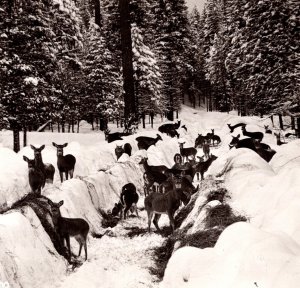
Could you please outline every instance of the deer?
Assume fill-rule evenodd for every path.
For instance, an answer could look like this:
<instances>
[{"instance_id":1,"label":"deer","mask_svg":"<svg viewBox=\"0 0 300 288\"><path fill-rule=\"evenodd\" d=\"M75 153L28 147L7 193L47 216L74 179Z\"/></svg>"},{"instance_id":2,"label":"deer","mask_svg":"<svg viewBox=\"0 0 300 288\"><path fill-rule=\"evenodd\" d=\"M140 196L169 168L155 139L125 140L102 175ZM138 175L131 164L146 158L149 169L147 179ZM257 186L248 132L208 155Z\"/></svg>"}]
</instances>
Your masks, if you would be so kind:
<instances>
[{"instance_id":1,"label":"deer","mask_svg":"<svg viewBox=\"0 0 300 288\"><path fill-rule=\"evenodd\" d=\"M51 208L50 213L52 217L54 226L60 238L62 246L64 247L64 240L66 240L68 251L68 258L70 263L71 259L70 237L74 237L79 244L80 245L79 249L78 258L81 254L81 252L83 245L85 250L85 260L87 260L87 237L89 230L89 225L85 219L79 218L66 218L61 216L60 208L64 203L63 199L59 203L55 203L48 199L48 202Z\"/></svg>"},{"instance_id":2,"label":"deer","mask_svg":"<svg viewBox=\"0 0 300 288\"><path fill-rule=\"evenodd\" d=\"M216 140L217 144L218 145L221 141L221 139L218 135L214 134L214 129L211 129L212 133L207 133L206 138L210 138L209 139L212 143L214 147L214 143Z\"/></svg>"},{"instance_id":3,"label":"deer","mask_svg":"<svg viewBox=\"0 0 300 288\"><path fill-rule=\"evenodd\" d=\"M197 149L193 147L183 148L183 145L186 143L184 142L181 143L179 143L180 153L183 159L183 162L186 162L184 161L185 157L187 160L188 156L193 156L194 159L197 153Z\"/></svg>"},{"instance_id":4,"label":"deer","mask_svg":"<svg viewBox=\"0 0 300 288\"><path fill-rule=\"evenodd\" d=\"M207 160L209 158L210 148L210 146L208 142L205 142L203 145L203 150L204 156Z\"/></svg>"},{"instance_id":5,"label":"deer","mask_svg":"<svg viewBox=\"0 0 300 288\"><path fill-rule=\"evenodd\" d=\"M272 130L269 129L269 125L264 125L265 133L268 134L272 134Z\"/></svg>"},{"instance_id":6,"label":"deer","mask_svg":"<svg viewBox=\"0 0 300 288\"><path fill-rule=\"evenodd\" d=\"M76 160L76 158L71 154L63 155L63 150L68 144L69 143L62 144L64 145L59 145L54 142L52 142L53 146L57 148L57 166L59 171L61 182L62 184L63 180L63 173L65 173L65 177L67 181L70 174L70 177L72 180L74 171Z\"/></svg>"},{"instance_id":7,"label":"deer","mask_svg":"<svg viewBox=\"0 0 300 288\"><path fill-rule=\"evenodd\" d=\"M256 139L255 138L254 143L256 150L257 154L261 156L266 162L269 162L276 153L276 151L270 148L270 146L266 144L260 142ZM266 148L267 146L267 150Z\"/></svg>"},{"instance_id":8,"label":"deer","mask_svg":"<svg viewBox=\"0 0 300 288\"><path fill-rule=\"evenodd\" d=\"M196 137L194 148L201 147L202 147L204 142L205 142L206 139L205 136L201 135L203 134L198 134L197 139Z\"/></svg>"},{"instance_id":9,"label":"deer","mask_svg":"<svg viewBox=\"0 0 300 288\"><path fill-rule=\"evenodd\" d=\"M36 163L34 159L30 159L25 156L23 156L23 160L27 162L28 164L28 170L29 184L33 193L37 195L41 195L41 190L43 186L44 188L45 182L45 176L41 170L36 166Z\"/></svg>"},{"instance_id":10,"label":"deer","mask_svg":"<svg viewBox=\"0 0 300 288\"><path fill-rule=\"evenodd\" d=\"M112 213L113 216L117 216L119 213L122 220L122 214L124 215L124 219L126 219L127 213L130 210L135 211L137 216L138 217L139 217L137 209L137 203L139 199L139 196L137 192L136 193L136 188L134 184L132 183L126 183L122 188L122 190L119 203L115 203L115 207L113 208Z\"/></svg>"},{"instance_id":11,"label":"deer","mask_svg":"<svg viewBox=\"0 0 300 288\"><path fill-rule=\"evenodd\" d=\"M173 130L173 131L179 128L181 123L180 119L179 121L176 122L178 123L170 123L164 124L162 125L158 128L159 132L168 134L169 132Z\"/></svg>"},{"instance_id":12,"label":"deer","mask_svg":"<svg viewBox=\"0 0 300 288\"><path fill-rule=\"evenodd\" d=\"M31 145L30 146L33 151L34 151L34 155L35 165L39 170L41 170L44 175L44 183L42 187L44 187L45 183L46 182L53 183L54 176L55 172L55 169L53 165L49 163L43 163L42 155L42 151L45 147L45 145L40 146L42 147L36 148L35 146Z\"/></svg>"},{"instance_id":13,"label":"deer","mask_svg":"<svg viewBox=\"0 0 300 288\"><path fill-rule=\"evenodd\" d=\"M167 132L167 135L171 137L172 138L174 138L176 136L178 139L180 136L180 134L174 129L170 130Z\"/></svg>"},{"instance_id":14,"label":"deer","mask_svg":"<svg viewBox=\"0 0 300 288\"><path fill-rule=\"evenodd\" d=\"M246 129L246 125L241 127L243 128L242 129L243 135L251 138L256 139L260 141L263 139L264 135L262 132L248 132Z\"/></svg>"},{"instance_id":15,"label":"deer","mask_svg":"<svg viewBox=\"0 0 300 288\"><path fill-rule=\"evenodd\" d=\"M229 127L230 131L230 133L234 132L235 128L242 127L246 125L245 123L239 123L234 125L228 124L226 125Z\"/></svg>"},{"instance_id":16,"label":"deer","mask_svg":"<svg viewBox=\"0 0 300 288\"><path fill-rule=\"evenodd\" d=\"M287 142L282 142L280 138L280 134L278 133L274 133L274 134L276 137L277 141L277 145L279 146L285 144L287 144Z\"/></svg>"},{"instance_id":17,"label":"deer","mask_svg":"<svg viewBox=\"0 0 300 288\"><path fill-rule=\"evenodd\" d=\"M145 206L145 210L147 211L148 221L148 232L150 233L151 220L152 220L154 214L154 218L153 222L158 232L162 232L161 231L158 225L158 222L162 214L167 214L169 218L172 231L173 232L175 231L175 227L174 216L175 213L178 209L182 201L186 206L190 199L190 194L186 193L181 189L175 189L177 181L181 180L176 178L178 177L174 177L173 188L165 193L164 194L160 193L152 193L145 198L144 202Z\"/></svg>"},{"instance_id":18,"label":"deer","mask_svg":"<svg viewBox=\"0 0 300 288\"><path fill-rule=\"evenodd\" d=\"M130 143L125 143L123 149L124 149L124 153L129 154L127 155L131 156L132 150L132 145L131 147Z\"/></svg>"},{"instance_id":19,"label":"deer","mask_svg":"<svg viewBox=\"0 0 300 288\"><path fill-rule=\"evenodd\" d=\"M194 175L198 172L201 176L201 180L204 180L204 174L208 169L214 160L215 161L217 158L218 157L212 154L211 154L207 160L203 162L198 162L193 168ZM197 174L197 179L199 182L199 174Z\"/></svg>"},{"instance_id":20,"label":"deer","mask_svg":"<svg viewBox=\"0 0 300 288\"><path fill-rule=\"evenodd\" d=\"M125 152L122 146L123 145L117 145L115 149L115 154L117 158L117 160L121 157L124 152Z\"/></svg>"},{"instance_id":21,"label":"deer","mask_svg":"<svg viewBox=\"0 0 300 288\"><path fill-rule=\"evenodd\" d=\"M230 150L232 147L241 148L247 148L252 150L256 152L256 149L252 138L248 138L240 139L240 134L236 135L238 136L232 136L232 140L229 145Z\"/></svg>"},{"instance_id":22,"label":"deer","mask_svg":"<svg viewBox=\"0 0 300 288\"><path fill-rule=\"evenodd\" d=\"M109 143L110 143L117 140L123 140L122 136L121 138L121 133L119 132L110 133L110 130L108 129L107 128L104 132L105 136L105 140Z\"/></svg>"},{"instance_id":23,"label":"deer","mask_svg":"<svg viewBox=\"0 0 300 288\"><path fill-rule=\"evenodd\" d=\"M161 136L158 133L156 138L155 138L143 136L140 136L135 139L138 143L137 145L139 149L140 150L144 149L147 150L150 146L154 145L160 140L162 140Z\"/></svg>"},{"instance_id":24,"label":"deer","mask_svg":"<svg viewBox=\"0 0 300 288\"><path fill-rule=\"evenodd\" d=\"M197 187L194 187L188 176L182 175L176 173L174 174L169 176L167 180L161 183L160 187L161 189L160 190L168 191L172 189L174 183L174 177L176 177L181 180L180 181L178 180L175 187L177 189L181 189L185 192L189 193L191 195L195 193L199 190L199 185L198 183Z\"/></svg>"},{"instance_id":25,"label":"deer","mask_svg":"<svg viewBox=\"0 0 300 288\"><path fill-rule=\"evenodd\" d=\"M143 158L142 158L140 162L138 163L143 165L145 171L148 172L158 172L163 173L167 170L170 169L164 165L149 165L148 163L148 159L149 158L145 157Z\"/></svg>"},{"instance_id":26,"label":"deer","mask_svg":"<svg viewBox=\"0 0 300 288\"><path fill-rule=\"evenodd\" d=\"M145 196L147 196L153 185L157 184L158 187L161 183L162 183L167 180L167 175L157 171L150 171L152 172L146 171L143 176L144 180L144 190ZM156 190L157 192L157 189Z\"/></svg>"}]
</instances>

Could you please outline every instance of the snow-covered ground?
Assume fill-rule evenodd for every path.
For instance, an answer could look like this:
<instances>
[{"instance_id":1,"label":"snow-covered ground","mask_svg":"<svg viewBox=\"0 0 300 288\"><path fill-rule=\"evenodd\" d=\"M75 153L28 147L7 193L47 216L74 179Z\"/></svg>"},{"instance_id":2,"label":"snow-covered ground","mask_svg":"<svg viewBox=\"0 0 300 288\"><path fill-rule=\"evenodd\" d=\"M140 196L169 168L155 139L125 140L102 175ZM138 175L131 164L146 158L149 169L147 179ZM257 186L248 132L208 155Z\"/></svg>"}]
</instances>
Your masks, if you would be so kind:
<instances>
[{"instance_id":1,"label":"snow-covered ground","mask_svg":"<svg viewBox=\"0 0 300 288\"><path fill-rule=\"evenodd\" d=\"M228 145L232 138L226 123L246 122L249 131L264 131L264 124L272 127L270 119L264 119L256 117L239 117L232 113L206 112L183 106L180 116L181 122L187 126L188 130L179 129L181 137L180 142L185 142L185 147L193 146L198 133L205 134L213 129L222 139L221 145L210 150L218 157L204 177L212 179L223 179L231 197L227 202L239 213L249 218L249 223L236 223L224 230L214 248L201 249L189 247L177 249L171 258L163 281L159 284L149 270L154 261L150 249L161 245L164 238L156 233L145 233L132 238L128 237L128 231L135 227L146 230L147 222L145 211L140 211L140 217L131 217L121 222L100 239L89 236L88 249L88 260L72 272L65 260L55 250L52 243L31 208L10 211L0 215L0 282L8 281L12 287L101 287L105 288L124 287L227 287L298 287L299 283L300 245L300 225L298 220L300 215L300 177L300 139L285 145L277 146L275 135L265 134L263 142L268 144L278 152L268 164L255 153L246 149L233 149L229 151ZM83 217L90 223L91 233L102 234L106 231L101 225L102 218L98 210L109 211L117 200L122 186L130 181L135 184L141 196L138 204L139 208L143 209L143 190L142 169L138 163L143 155L147 155L151 164L163 164L171 167L174 154L179 152L178 139L172 139L164 134L161 141L147 151L138 151L134 138L140 135L155 136L161 121L157 117L154 129L140 129L137 134L127 137L122 141L106 143L102 132L92 131L86 123L82 123L81 133L70 133L32 132L28 134L28 142L34 146L47 145L42 153L44 162L52 163L56 168L56 150L52 145L52 141L58 144L69 143L65 150L65 154L71 153L76 157L75 178L61 184L56 170L54 184L46 184L42 194L56 201L64 200L64 205L60 208L64 217ZM23 161L22 155L33 158L33 150L29 147L25 147L17 154L12 151L12 135L10 131L1 131L0 136L0 208L5 210L29 191L27 163ZM203 204L201 193L191 214L182 225L193 223L188 233L204 228L200 225L203 217L197 214L199 206ZM117 163L114 153L116 144L131 143L134 154L130 157L121 157ZM163 216L160 221L160 226L169 225L167 217ZM78 244L72 240L72 250L77 254ZM241 134L241 129L237 128L233 135ZM197 153L203 155L202 148Z\"/></svg>"}]
</instances>

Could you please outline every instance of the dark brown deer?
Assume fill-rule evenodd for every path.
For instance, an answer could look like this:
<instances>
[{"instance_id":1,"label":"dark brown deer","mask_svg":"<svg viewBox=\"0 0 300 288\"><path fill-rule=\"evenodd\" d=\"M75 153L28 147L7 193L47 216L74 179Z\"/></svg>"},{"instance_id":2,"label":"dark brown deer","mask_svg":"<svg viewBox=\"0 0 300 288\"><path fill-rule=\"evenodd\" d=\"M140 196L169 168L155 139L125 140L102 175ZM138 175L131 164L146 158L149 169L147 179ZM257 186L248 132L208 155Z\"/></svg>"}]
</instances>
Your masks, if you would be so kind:
<instances>
[{"instance_id":1,"label":"dark brown deer","mask_svg":"<svg viewBox=\"0 0 300 288\"><path fill-rule=\"evenodd\" d=\"M137 209L137 203L139 199L139 195L137 194L135 185L132 183L126 183L122 188L122 190L119 203L116 203L114 209L113 207L112 214L113 216L117 216L119 213L122 220L122 214L124 215L124 219L126 219L127 213L129 210L137 212L136 213L137 217L139 217Z\"/></svg>"},{"instance_id":2,"label":"dark brown deer","mask_svg":"<svg viewBox=\"0 0 300 288\"><path fill-rule=\"evenodd\" d=\"M146 150L151 146L156 144L159 140L162 140L161 136L158 133L156 138L155 138L144 136L140 136L136 138L137 144L139 150L145 149Z\"/></svg>"},{"instance_id":3,"label":"dark brown deer","mask_svg":"<svg viewBox=\"0 0 300 288\"><path fill-rule=\"evenodd\" d=\"M226 125L229 127L230 131L230 133L234 132L235 128L242 127L246 125L245 123L239 123L234 125L228 124Z\"/></svg>"},{"instance_id":4,"label":"dark brown deer","mask_svg":"<svg viewBox=\"0 0 300 288\"><path fill-rule=\"evenodd\" d=\"M36 146L30 145L31 149L33 149L34 153L35 166L40 170L41 170L44 175L44 181L45 181L43 186L44 188L45 182L53 183L54 176L55 172L55 169L53 165L49 163L43 163L42 155L42 151L45 147L45 145L43 145L39 148L34 147Z\"/></svg>"},{"instance_id":5,"label":"dark brown deer","mask_svg":"<svg viewBox=\"0 0 300 288\"><path fill-rule=\"evenodd\" d=\"M33 193L37 195L41 195L41 190L43 186L44 188L45 182L45 177L42 171L37 167L34 159L29 159L25 156L23 156L23 160L27 162L28 164L28 168L29 184Z\"/></svg>"},{"instance_id":6,"label":"dark brown deer","mask_svg":"<svg viewBox=\"0 0 300 288\"><path fill-rule=\"evenodd\" d=\"M232 140L229 145L230 149L233 147L240 148L246 148L250 149L254 151L256 151L256 149L252 138L248 138L240 139L240 134L236 135L238 136L232 136L233 139Z\"/></svg>"},{"instance_id":7,"label":"dark brown deer","mask_svg":"<svg viewBox=\"0 0 300 288\"><path fill-rule=\"evenodd\" d=\"M208 142L205 142L203 145L203 150L204 156L207 160L209 158L210 150L210 146Z\"/></svg>"},{"instance_id":8,"label":"dark brown deer","mask_svg":"<svg viewBox=\"0 0 300 288\"><path fill-rule=\"evenodd\" d=\"M205 179L204 178L204 174L208 169L214 160L218 159L217 158L216 156L211 154L207 160L203 162L199 162L193 167L194 173L195 174L198 172L201 176L201 180ZM197 178L199 182L199 175L197 174Z\"/></svg>"},{"instance_id":9,"label":"dark brown deer","mask_svg":"<svg viewBox=\"0 0 300 288\"><path fill-rule=\"evenodd\" d=\"M276 153L276 151L270 148L270 146L266 144L262 143L255 139L254 142L254 143L256 150L257 154L261 156L266 162L269 162Z\"/></svg>"},{"instance_id":10,"label":"dark brown deer","mask_svg":"<svg viewBox=\"0 0 300 288\"><path fill-rule=\"evenodd\" d=\"M242 131L244 136L250 137L250 138L259 140L260 142L263 139L264 135L262 132L250 132L246 130L246 125L244 126L242 126Z\"/></svg>"},{"instance_id":11,"label":"dark brown deer","mask_svg":"<svg viewBox=\"0 0 300 288\"><path fill-rule=\"evenodd\" d=\"M70 237L74 237L79 244L80 244L78 258L81 254L81 252L83 245L85 250L85 260L87 260L87 237L89 230L89 224L84 219L80 218L68 218L62 217L60 211L60 207L64 204L63 200L58 203L55 203L50 200L48 200L51 207L51 214L53 221L54 226L59 234L62 246L64 247L64 240L66 240L68 251L69 261L70 263L71 258Z\"/></svg>"},{"instance_id":12,"label":"dark brown deer","mask_svg":"<svg viewBox=\"0 0 300 288\"><path fill-rule=\"evenodd\" d=\"M190 196L181 189L175 189L177 181L175 176L174 179L174 187L170 190L163 194L161 193L152 193L145 198L144 202L148 217L148 232L150 232L150 228L152 219L154 214L154 218L153 222L156 228L159 232L161 231L158 225L158 222L162 214L167 214L169 218L172 231L173 233L175 229L174 216L175 212L177 211L182 201L186 206L190 200Z\"/></svg>"},{"instance_id":13,"label":"dark brown deer","mask_svg":"<svg viewBox=\"0 0 300 288\"><path fill-rule=\"evenodd\" d=\"M190 156L193 156L194 159L197 153L197 149L193 147L183 148L183 146L185 143L184 141L183 143L179 143L180 153L183 159L183 162L185 162L184 159L186 159Z\"/></svg>"},{"instance_id":14,"label":"dark brown deer","mask_svg":"<svg viewBox=\"0 0 300 288\"><path fill-rule=\"evenodd\" d=\"M180 127L181 121L179 121L181 120L177 121L177 123L170 123L164 124L162 125L158 128L159 132L169 134L170 131L178 129Z\"/></svg>"},{"instance_id":15,"label":"dark brown deer","mask_svg":"<svg viewBox=\"0 0 300 288\"><path fill-rule=\"evenodd\" d=\"M121 157L124 152L124 150L122 146L123 145L117 145L115 149L115 154L117 158L117 160Z\"/></svg>"},{"instance_id":16,"label":"dark brown deer","mask_svg":"<svg viewBox=\"0 0 300 288\"><path fill-rule=\"evenodd\" d=\"M201 147L202 147L206 139L206 137L201 134L198 134L198 135L195 141L195 145L194 148Z\"/></svg>"},{"instance_id":17,"label":"dark brown deer","mask_svg":"<svg viewBox=\"0 0 300 288\"><path fill-rule=\"evenodd\" d=\"M167 175L157 171L148 172L146 171L143 176L144 180L144 190L145 196L149 194L150 191L155 183L157 183L157 186L159 186L160 186L160 184L167 180ZM156 191L157 192L158 187L157 188Z\"/></svg>"},{"instance_id":18,"label":"dark brown deer","mask_svg":"<svg viewBox=\"0 0 300 288\"><path fill-rule=\"evenodd\" d=\"M60 175L61 181L62 184L63 180L63 173L65 173L66 180L68 180L68 176L70 175L70 178L73 178L74 168L75 168L76 158L71 154L63 155L63 148L65 148L68 144L66 143L62 145L59 145L53 142L52 141L53 146L57 148L57 164Z\"/></svg>"},{"instance_id":19,"label":"dark brown deer","mask_svg":"<svg viewBox=\"0 0 300 288\"><path fill-rule=\"evenodd\" d=\"M138 163L143 165L145 171L148 172L158 172L163 173L167 170L170 169L164 165L149 165L148 163L148 159L149 158L145 157L143 158L142 158L140 162Z\"/></svg>"},{"instance_id":20,"label":"dark brown deer","mask_svg":"<svg viewBox=\"0 0 300 288\"><path fill-rule=\"evenodd\" d=\"M117 140L123 140L123 139L120 132L118 132L110 133L110 130L108 129L107 128L104 132L105 136L105 140L109 143L110 143Z\"/></svg>"},{"instance_id":21,"label":"dark brown deer","mask_svg":"<svg viewBox=\"0 0 300 288\"><path fill-rule=\"evenodd\" d=\"M132 145L131 147L130 143L125 143L123 149L124 149L124 153L129 154L127 155L131 156L132 150Z\"/></svg>"}]
</instances>

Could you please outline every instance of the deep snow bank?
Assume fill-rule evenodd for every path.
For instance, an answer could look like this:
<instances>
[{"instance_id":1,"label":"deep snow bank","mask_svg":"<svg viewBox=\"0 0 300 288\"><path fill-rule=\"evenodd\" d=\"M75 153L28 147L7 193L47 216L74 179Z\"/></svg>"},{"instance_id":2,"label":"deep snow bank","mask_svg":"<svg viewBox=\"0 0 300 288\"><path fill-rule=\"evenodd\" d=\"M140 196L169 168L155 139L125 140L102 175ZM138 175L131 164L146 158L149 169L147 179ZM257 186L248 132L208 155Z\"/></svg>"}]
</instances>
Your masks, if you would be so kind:
<instances>
[{"instance_id":1,"label":"deep snow bank","mask_svg":"<svg viewBox=\"0 0 300 288\"><path fill-rule=\"evenodd\" d=\"M223 231L214 248L201 249L188 247L179 249L172 256L168 264L163 282L161 287L203 287L207 288L246 287L264 287L271 288L298 287L300 278L298 272L300 261L300 225L298 220L300 216L300 153L299 140L277 148L277 153L269 164L264 161L255 153L246 149L233 150L223 154L212 165L210 172L224 179L224 185L229 190L231 198L227 201L236 211L250 218L250 223L239 223L231 225ZM205 212L196 213L204 202L199 196L192 212L186 220L188 223L191 217L195 218L194 225L190 230L195 232L195 227L204 229L202 223Z\"/></svg>"}]
</instances>

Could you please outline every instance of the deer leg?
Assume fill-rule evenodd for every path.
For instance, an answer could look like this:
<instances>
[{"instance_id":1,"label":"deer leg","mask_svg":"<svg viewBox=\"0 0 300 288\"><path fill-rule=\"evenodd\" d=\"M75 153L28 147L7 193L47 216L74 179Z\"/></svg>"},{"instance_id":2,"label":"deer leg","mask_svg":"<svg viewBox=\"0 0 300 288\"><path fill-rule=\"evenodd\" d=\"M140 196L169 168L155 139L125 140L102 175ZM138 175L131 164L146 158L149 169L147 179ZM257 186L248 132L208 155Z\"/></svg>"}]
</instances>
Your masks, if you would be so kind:
<instances>
[{"instance_id":1,"label":"deer leg","mask_svg":"<svg viewBox=\"0 0 300 288\"><path fill-rule=\"evenodd\" d=\"M61 180L61 184L63 181L63 172L59 172Z\"/></svg>"},{"instance_id":2,"label":"deer leg","mask_svg":"<svg viewBox=\"0 0 300 288\"><path fill-rule=\"evenodd\" d=\"M85 256L85 260L87 260L87 247L86 238L84 242Z\"/></svg>"},{"instance_id":3,"label":"deer leg","mask_svg":"<svg viewBox=\"0 0 300 288\"><path fill-rule=\"evenodd\" d=\"M204 180L204 172L201 172L201 181Z\"/></svg>"},{"instance_id":4,"label":"deer leg","mask_svg":"<svg viewBox=\"0 0 300 288\"><path fill-rule=\"evenodd\" d=\"M71 180L73 178L74 170L74 169L73 169L69 171L70 177Z\"/></svg>"},{"instance_id":5,"label":"deer leg","mask_svg":"<svg viewBox=\"0 0 300 288\"><path fill-rule=\"evenodd\" d=\"M79 244L80 244L79 249L78 258L81 254L81 252L83 244L80 242Z\"/></svg>"},{"instance_id":6,"label":"deer leg","mask_svg":"<svg viewBox=\"0 0 300 288\"><path fill-rule=\"evenodd\" d=\"M124 219L126 219L126 217L127 213L130 208L131 207L126 205L126 207L124 211Z\"/></svg>"},{"instance_id":7,"label":"deer leg","mask_svg":"<svg viewBox=\"0 0 300 288\"><path fill-rule=\"evenodd\" d=\"M161 216L161 214L155 214L154 218L153 223L158 231L161 232L161 231L158 225L158 222Z\"/></svg>"},{"instance_id":8,"label":"deer leg","mask_svg":"<svg viewBox=\"0 0 300 288\"><path fill-rule=\"evenodd\" d=\"M153 212L151 211L147 211L148 217L148 231L150 234L151 219L152 221Z\"/></svg>"},{"instance_id":9,"label":"deer leg","mask_svg":"<svg viewBox=\"0 0 300 288\"><path fill-rule=\"evenodd\" d=\"M67 244L69 257L69 262L71 259L71 255L70 240L70 236L68 236L70 235L66 236L66 240Z\"/></svg>"},{"instance_id":10,"label":"deer leg","mask_svg":"<svg viewBox=\"0 0 300 288\"><path fill-rule=\"evenodd\" d=\"M68 171L65 172L66 180L68 180Z\"/></svg>"},{"instance_id":11,"label":"deer leg","mask_svg":"<svg viewBox=\"0 0 300 288\"><path fill-rule=\"evenodd\" d=\"M170 219L170 224L172 231L172 233L174 233L175 227L175 223L173 215L173 213L169 212L168 211L169 221Z\"/></svg>"}]
</instances>

